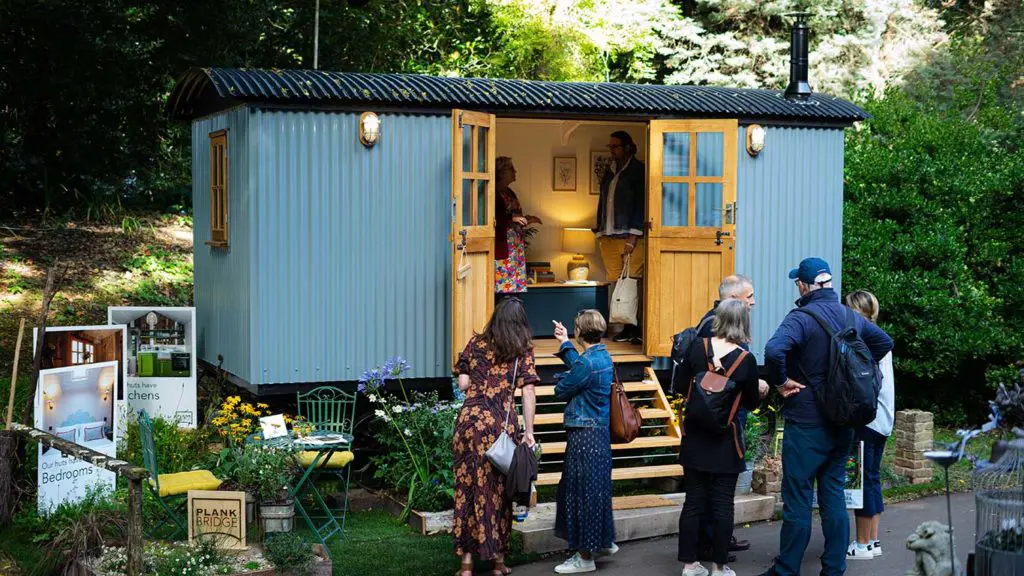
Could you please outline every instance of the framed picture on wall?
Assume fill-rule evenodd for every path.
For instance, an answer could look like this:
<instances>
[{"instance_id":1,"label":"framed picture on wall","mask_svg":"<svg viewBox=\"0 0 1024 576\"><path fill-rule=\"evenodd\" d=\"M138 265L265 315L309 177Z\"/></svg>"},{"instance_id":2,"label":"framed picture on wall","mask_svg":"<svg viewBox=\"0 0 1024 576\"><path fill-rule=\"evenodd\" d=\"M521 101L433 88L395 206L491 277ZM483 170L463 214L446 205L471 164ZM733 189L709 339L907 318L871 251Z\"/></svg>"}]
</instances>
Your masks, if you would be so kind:
<instances>
[{"instance_id":1,"label":"framed picture on wall","mask_svg":"<svg viewBox=\"0 0 1024 576\"><path fill-rule=\"evenodd\" d=\"M577 162L575 157L555 157L553 160L553 191L575 191L577 187Z\"/></svg>"},{"instance_id":2,"label":"framed picture on wall","mask_svg":"<svg viewBox=\"0 0 1024 576\"><path fill-rule=\"evenodd\" d=\"M600 195L600 191L601 181L605 172L611 167L612 161L612 156L607 150L591 151L590 174L590 189L589 193L592 195Z\"/></svg>"}]
</instances>

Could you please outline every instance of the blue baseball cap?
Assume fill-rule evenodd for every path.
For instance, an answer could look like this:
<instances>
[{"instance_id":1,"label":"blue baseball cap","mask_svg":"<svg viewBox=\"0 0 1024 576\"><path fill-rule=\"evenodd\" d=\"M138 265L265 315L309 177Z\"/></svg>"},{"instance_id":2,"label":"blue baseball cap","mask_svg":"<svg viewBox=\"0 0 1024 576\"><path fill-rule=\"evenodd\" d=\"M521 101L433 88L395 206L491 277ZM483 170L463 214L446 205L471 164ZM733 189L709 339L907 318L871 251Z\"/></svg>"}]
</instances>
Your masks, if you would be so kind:
<instances>
[{"instance_id":1,"label":"blue baseball cap","mask_svg":"<svg viewBox=\"0 0 1024 576\"><path fill-rule=\"evenodd\" d=\"M809 284L822 283L831 281L832 275L829 265L826 261L820 258L811 257L803 259L797 268L792 269L789 273L789 278L795 280L799 279L802 283ZM827 275L827 279L818 279L823 275Z\"/></svg>"}]
</instances>

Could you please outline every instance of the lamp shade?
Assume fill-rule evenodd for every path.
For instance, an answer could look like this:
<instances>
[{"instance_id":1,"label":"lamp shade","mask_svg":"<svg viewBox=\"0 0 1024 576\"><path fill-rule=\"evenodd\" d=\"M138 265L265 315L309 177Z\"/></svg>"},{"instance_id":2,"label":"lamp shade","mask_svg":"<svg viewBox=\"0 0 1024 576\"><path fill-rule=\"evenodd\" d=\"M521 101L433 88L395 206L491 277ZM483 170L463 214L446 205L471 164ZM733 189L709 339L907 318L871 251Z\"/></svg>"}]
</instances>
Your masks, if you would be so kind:
<instances>
[{"instance_id":1,"label":"lamp shade","mask_svg":"<svg viewBox=\"0 0 1024 576\"><path fill-rule=\"evenodd\" d=\"M562 245L563 251L576 254L590 254L594 252L594 236L592 231L587 228L563 228L562 233Z\"/></svg>"}]
</instances>

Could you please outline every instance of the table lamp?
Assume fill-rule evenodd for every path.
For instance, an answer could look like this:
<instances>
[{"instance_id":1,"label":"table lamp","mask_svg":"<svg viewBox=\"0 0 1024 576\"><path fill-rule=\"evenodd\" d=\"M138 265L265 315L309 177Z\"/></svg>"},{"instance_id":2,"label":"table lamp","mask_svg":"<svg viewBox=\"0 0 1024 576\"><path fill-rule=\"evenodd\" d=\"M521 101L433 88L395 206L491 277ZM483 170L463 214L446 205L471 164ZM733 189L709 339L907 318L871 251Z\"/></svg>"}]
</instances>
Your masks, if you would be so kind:
<instances>
[{"instance_id":1,"label":"table lamp","mask_svg":"<svg viewBox=\"0 0 1024 576\"><path fill-rule=\"evenodd\" d=\"M592 231L587 228L563 228L562 235L562 243L563 251L575 254L567 265L567 276L569 281L587 281L589 276L589 264L582 255L594 253L594 237Z\"/></svg>"}]
</instances>

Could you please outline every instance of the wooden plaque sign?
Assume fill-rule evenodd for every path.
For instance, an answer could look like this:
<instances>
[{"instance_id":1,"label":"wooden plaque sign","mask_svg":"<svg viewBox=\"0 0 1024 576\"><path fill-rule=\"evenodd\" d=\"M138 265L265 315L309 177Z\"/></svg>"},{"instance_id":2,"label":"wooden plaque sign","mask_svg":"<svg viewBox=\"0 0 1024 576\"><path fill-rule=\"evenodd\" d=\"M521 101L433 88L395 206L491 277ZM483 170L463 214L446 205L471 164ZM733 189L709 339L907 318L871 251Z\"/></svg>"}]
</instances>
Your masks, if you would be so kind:
<instances>
[{"instance_id":1,"label":"wooden plaque sign","mask_svg":"<svg viewBox=\"0 0 1024 576\"><path fill-rule=\"evenodd\" d=\"M216 538L218 547L228 549L243 549L247 548L246 539L245 492L237 491L217 491L189 490L188 495L188 526L190 543L203 536L212 536Z\"/></svg>"}]
</instances>

